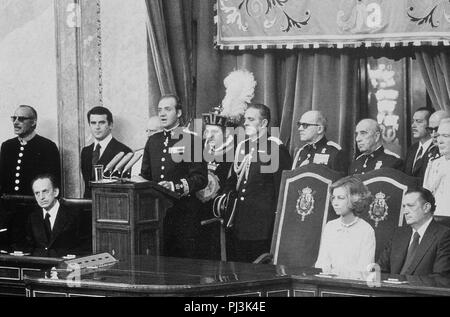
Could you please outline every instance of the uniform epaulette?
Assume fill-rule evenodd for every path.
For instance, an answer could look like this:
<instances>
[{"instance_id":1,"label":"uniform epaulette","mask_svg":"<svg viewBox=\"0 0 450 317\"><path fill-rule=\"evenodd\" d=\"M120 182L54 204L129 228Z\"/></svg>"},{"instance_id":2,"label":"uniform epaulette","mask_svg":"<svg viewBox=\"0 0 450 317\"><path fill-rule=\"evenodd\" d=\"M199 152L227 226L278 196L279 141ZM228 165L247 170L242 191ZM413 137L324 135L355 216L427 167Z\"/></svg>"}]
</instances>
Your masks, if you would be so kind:
<instances>
[{"instance_id":1,"label":"uniform epaulette","mask_svg":"<svg viewBox=\"0 0 450 317\"><path fill-rule=\"evenodd\" d=\"M332 141L328 141L327 144L327 145L335 147L336 149L340 151L341 149L342 151L342 147L338 144Z\"/></svg>"},{"instance_id":2,"label":"uniform epaulette","mask_svg":"<svg viewBox=\"0 0 450 317\"><path fill-rule=\"evenodd\" d=\"M397 154L389 150L385 149L384 148L384 153L395 157L399 159L400 159L400 156Z\"/></svg>"},{"instance_id":3,"label":"uniform epaulette","mask_svg":"<svg viewBox=\"0 0 450 317\"><path fill-rule=\"evenodd\" d=\"M272 136L271 135L268 139L269 141L273 141L274 142L278 145L279 145L279 146L283 144L283 143L279 138Z\"/></svg>"},{"instance_id":4,"label":"uniform epaulette","mask_svg":"<svg viewBox=\"0 0 450 317\"><path fill-rule=\"evenodd\" d=\"M198 136L198 133L195 132L188 129L189 128L184 128L183 131L185 133L192 134L190 135Z\"/></svg>"}]
</instances>

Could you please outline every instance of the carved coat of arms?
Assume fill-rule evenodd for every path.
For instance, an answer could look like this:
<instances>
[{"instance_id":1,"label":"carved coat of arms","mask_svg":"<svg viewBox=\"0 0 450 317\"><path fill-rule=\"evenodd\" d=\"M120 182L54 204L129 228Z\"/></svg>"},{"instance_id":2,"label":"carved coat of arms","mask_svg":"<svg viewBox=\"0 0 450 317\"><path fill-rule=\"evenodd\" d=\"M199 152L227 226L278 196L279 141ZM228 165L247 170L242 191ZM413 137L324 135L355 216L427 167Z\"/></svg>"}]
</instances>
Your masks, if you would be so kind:
<instances>
[{"instance_id":1,"label":"carved coat of arms","mask_svg":"<svg viewBox=\"0 0 450 317\"><path fill-rule=\"evenodd\" d=\"M375 195L375 199L374 200L370 206L369 213L371 219L375 221L375 227L377 227L379 222L383 221L387 218L388 214L388 210L389 208L386 202L387 199L385 194L382 192L380 192Z\"/></svg>"},{"instance_id":2,"label":"carved coat of arms","mask_svg":"<svg viewBox=\"0 0 450 317\"><path fill-rule=\"evenodd\" d=\"M299 198L297 199L296 208L297 213L302 216L302 221L304 221L306 216L307 216L313 213L315 200L314 199L314 193L312 189L308 187L298 191L299 194Z\"/></svg>"}]
</instances>

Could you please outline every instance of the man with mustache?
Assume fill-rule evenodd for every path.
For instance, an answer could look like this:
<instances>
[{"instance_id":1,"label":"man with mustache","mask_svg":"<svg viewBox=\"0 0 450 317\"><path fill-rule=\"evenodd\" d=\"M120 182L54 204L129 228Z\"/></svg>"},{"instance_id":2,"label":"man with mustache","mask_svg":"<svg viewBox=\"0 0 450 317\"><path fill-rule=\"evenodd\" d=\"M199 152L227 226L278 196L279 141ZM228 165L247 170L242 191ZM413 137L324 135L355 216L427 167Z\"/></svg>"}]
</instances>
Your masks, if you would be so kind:
<instances>
[{"instance_id":1,"label":"man with mustache","mask_svg":"<svg viewBox=\"0 0 450 317\"><path fill-rule=\"evenodd\" d=\"M411 126L413 137L419 141L415 143L408 149L405 161L405 167L404 172L409 175L420 178L421 183L422 182L428 162L431 157L433 152L431 150L433 146L432 138L428 129L429 119L435 109L425 107L421 107L414 112Z\"/></svg>"}]
</instances>

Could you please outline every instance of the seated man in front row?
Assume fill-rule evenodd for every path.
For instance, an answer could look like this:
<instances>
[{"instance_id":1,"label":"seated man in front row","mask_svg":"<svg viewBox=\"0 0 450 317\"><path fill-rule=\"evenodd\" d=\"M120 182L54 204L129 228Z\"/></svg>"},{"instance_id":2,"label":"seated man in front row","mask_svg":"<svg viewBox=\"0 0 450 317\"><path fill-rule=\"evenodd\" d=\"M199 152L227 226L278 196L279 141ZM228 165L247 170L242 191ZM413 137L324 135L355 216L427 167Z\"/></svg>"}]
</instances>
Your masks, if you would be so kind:
<instances>
[{"instance_id":1,"label":"seated man in front row","mask_svg":"<svg viewBox=\"0 0 450 317\"><path fill-rule=\"evenodd\" d=\"M36 177L32 183L32 187L34 195L38 204L41 208L30 214L27 225L26 238L27 243L26 250L32 253L33 256L56 257L61 257L69 254L76 255L80 255L84 254L82 246L87 242L81 237L78 217L68 209L60 204L57 198L59 194L59 189L55 184L55 180L53 176L49 174L45 174Z\"/></svg>"},{"instance_id":2,"label":"seated man in front row","mask_svg":"<svg viewBox=\"0 0 450 317\"><path fill-rule=\"evenodd\" d=\"M393 237L381 254L378 262L382 272L394 274L417 275L442 274L446 274L450 272L450 228L439 224L433 220L433 215L435 208L435 199L429 190L422 188L416 188L408 190L403 199L403 206L405 218L408 226L399 227L394 233Z\"/></svg>"}]
</instances>

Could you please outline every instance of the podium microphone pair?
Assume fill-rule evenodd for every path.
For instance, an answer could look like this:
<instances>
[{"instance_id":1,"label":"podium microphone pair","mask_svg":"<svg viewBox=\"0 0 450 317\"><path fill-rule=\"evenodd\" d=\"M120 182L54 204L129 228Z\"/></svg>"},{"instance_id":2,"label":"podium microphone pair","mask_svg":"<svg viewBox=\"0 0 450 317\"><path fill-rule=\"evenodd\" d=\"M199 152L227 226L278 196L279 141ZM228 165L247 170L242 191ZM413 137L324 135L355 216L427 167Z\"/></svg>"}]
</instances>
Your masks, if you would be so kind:
<instances>
[{"instance_id":1,"label":"podium microphone pair","mask_svg":"<svg viewBox=\"0 0 450 317\"><path fill-rule=\"evenodd\" d=\"M110 175L111 178L114 173L119 173L121 179L122 177L123 179L123 175L132 168L133 165L142 157L142 153L136 153L130 152L125 155L125 153L123 152L119 152L108 164L105 168L104 173L104 174L107 172L111 172Z\"/></svg>"}]
</instances>

